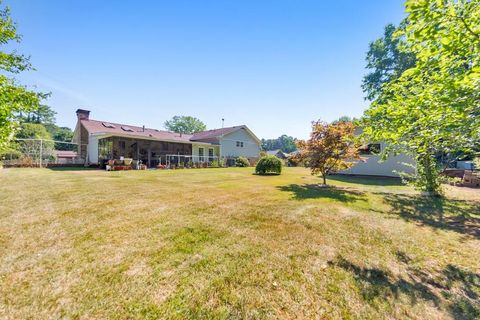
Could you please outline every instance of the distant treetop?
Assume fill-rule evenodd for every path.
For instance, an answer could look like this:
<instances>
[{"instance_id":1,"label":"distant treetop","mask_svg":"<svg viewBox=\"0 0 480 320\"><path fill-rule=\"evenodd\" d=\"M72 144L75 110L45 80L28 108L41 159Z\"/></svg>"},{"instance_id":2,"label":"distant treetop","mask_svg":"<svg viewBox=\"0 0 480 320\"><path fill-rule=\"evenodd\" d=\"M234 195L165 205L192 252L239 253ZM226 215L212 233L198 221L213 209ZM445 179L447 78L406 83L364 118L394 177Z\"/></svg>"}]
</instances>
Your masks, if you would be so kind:
<instances>
[{"instance_id":1,"label":"distant treetop","mask_svg":"<svg viewBox=\"0 0 480 320\"><path fill-rule=\"evenodd\" d=\"M164 126L167 130L178 133L191 134L198 132L205 131L207 128L205 124L200 120L194 117L188 116L174 116L171 120L167 120L164 124Z\"/></svg>"}]
</instances>

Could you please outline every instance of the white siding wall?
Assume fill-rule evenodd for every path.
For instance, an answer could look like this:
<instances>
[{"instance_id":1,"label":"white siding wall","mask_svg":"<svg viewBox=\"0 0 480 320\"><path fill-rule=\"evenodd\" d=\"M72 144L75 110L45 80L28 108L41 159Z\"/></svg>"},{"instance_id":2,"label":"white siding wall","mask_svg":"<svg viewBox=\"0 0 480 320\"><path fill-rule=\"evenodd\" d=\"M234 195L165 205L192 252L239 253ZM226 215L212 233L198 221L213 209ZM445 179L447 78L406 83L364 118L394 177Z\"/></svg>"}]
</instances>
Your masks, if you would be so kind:
<instances>
[{"instance_id":1,"label":"white siding wall","mask_svg":"<svg viewBox=\"0 0 480 320\"><path fill-rule=\"evenodd\" d=\"M414 160L410 157L404 154L399 154L401 155L389 157L386 161L380 162L380 157L375 155L363 155L365 162L359 162L349 169L341 172L347 174L363 175L386 176L397 177L399 176L395 171L405 172L414 174L415 169L410 166L403 165L406 163L414 164Z\"/></svg>"},{"instance_id":2,"label":"white siding wall","mask_svg":"<svg viewBox=\"0 0 480 320\"><path fill-rule=\"evenodd\" d=\"M259 157L260 151L260 146L258 142L244 129L240 129L236 131L226 135L222 138L220 142L221 148L221 157L236 157L240 156L249 157ZM242 141L244 146L242 147L237 147L236 144L237 141Z\"/></svg>"},{"instance_id":3,"label":"white siding wall","mask_svg":"<svg viewBox=\"0 0 480 320\"><path fill-rule=\"evenodd\" d=\"M219 156L219 146L211 145L213 146L197 144L193 143L192 146L192 155L195 156L199 156L199 148L203 148L204 150L204 156L206 156L207 157L209 153L209 149L212 148L214 149L214 156Z\"/></svg>"},{"instance_id":4,"label":"white siding wall","mask_svg":"<svg viewBox=\"0 0 480 320\"><path fill-rule=\"evenodd\" d=\"M88 163L93 164L98 164L98 137L89 135L91 136L88 137L88 144L87 148L88 156Z\"/></svg>"}]
</instances>

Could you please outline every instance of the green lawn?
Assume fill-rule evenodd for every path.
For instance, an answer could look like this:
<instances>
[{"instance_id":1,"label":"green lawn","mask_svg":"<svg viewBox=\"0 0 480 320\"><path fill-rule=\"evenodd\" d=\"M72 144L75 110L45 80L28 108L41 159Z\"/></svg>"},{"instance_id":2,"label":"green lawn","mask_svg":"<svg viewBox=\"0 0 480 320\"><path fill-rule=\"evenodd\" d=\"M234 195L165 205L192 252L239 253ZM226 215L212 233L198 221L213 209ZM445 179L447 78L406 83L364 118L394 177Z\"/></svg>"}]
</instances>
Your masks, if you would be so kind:
<instances>
[{"instance_id":1,"label":"green lawn","mask_svg":"<svg viewBox=\"0 0 480 320\"><path fill-rule=\"evenodd\" d=\"M0 318L18 319L37 318L155 319L159 318L190 319L366 318L375 319L472 319L480 317L480 190L449 187L444 200L421 198L411 188L402 186L397 180L331 177L332 188L317 188L320 178L312 177L304 168L287 168L281 176L255 176L252 168L109 172L92 170L6 169L0 171Z\"/></svg>"}]
</instances>

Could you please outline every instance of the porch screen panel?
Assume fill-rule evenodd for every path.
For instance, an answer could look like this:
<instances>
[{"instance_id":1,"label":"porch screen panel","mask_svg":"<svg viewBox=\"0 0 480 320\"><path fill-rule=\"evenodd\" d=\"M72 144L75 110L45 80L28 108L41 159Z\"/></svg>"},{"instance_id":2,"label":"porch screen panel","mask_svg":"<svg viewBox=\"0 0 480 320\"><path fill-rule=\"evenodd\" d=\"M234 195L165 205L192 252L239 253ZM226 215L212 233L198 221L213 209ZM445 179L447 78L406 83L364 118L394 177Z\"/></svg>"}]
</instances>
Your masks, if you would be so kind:
<instances>
[{"instance_id":1,"label":"porch screen panel","mask_svg":"<svg viewBox=\"0 0 480 320\"><path fill-rule=\"evenodd\" d=\"M104 139L99 139L98 146L98 156L100 161L105 160L112 159L113 157L113 142L112 138L102 138Z\"/></svg>"}]
</instances>

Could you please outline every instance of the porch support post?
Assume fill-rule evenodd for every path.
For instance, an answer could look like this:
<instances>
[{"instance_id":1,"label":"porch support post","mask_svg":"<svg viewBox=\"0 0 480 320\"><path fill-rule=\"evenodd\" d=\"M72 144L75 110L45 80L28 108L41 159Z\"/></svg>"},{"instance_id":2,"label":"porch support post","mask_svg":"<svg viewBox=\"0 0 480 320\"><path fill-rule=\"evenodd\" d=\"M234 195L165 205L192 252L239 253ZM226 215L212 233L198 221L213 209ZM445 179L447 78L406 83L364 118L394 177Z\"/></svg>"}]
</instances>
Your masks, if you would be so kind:
<instances>
[{"instance_id":1,"label":"porch support post","mask_svg":"<svg viewBox=\"0 0 480 320\"><path fill-rule=\"evenodd\" d=\"M147 158L148 166L150 169L151 165L151 149L149 145L147 153Z\"/></svg>"}]
</instances>

